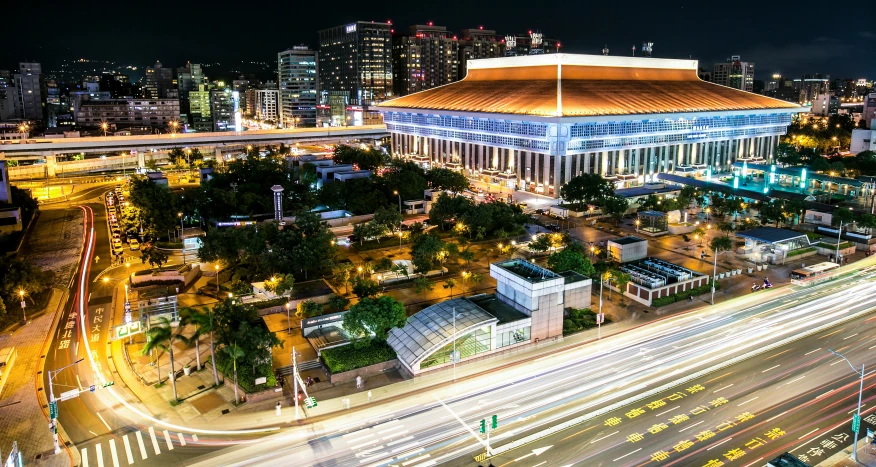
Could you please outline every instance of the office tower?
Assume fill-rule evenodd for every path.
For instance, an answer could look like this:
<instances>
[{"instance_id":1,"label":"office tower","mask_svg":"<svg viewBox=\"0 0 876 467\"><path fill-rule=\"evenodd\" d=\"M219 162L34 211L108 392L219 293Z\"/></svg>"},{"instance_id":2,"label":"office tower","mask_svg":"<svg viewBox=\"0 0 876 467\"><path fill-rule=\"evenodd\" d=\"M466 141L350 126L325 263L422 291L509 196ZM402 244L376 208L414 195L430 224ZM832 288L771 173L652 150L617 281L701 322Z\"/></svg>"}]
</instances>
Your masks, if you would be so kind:
<instances>
[{"instance_id":1,"label":"office tower","mask_svg":"<svg viewBox=\"0 0 876 467\"><path fill-rule=\"evenodd\" d=\"M726 60L726 62L714 64L712 78L712 82L721 85L750 92L753 92L754 76L754 62L743 62L740 56L734 55Z\"/></svg>"},{"instance_id":2,"label":"office tower","mask_svg":"<svg viewBox=\"0 0 876 467\"><path fill-rule=\"evenodd\" d=\"M344 95L348 105L366 106L383 101L393 96L392 73L392 54L391 25L387 23L380 23L361 21L319 31L319 51L318 58L320 91L325 94Z\"/></svg>"},{"instance_id":3,"label":"office tower","mask_svg":"<svg viewBox=\"0 0 876 467\"><path fill-rule=\"evenodd\" d=\"M146 69L144 93L144 98L153 99L164 98L168 96L168 91L173 89L173 69L163 67L159 60L154 66Z\"/></svg>"},{"instance_id":4,"label":"office tower","mask_svg":"<svg viewBox=\"0 0 876 467\"><path fill-rule=\"evenodd\" d=\"M41 69L40 63L19 63L19 72L14 75L14 85L16 89L17 96L16 108L17 118L27 120L43 120L44 116L43 108L45 92L45 84Z\"/></svg>"},{"instance_id":5,"label":"office tower","mask_svg":"<svg viewBox=\"0 0 876 467\"><path fill-rule=\"evenodd\" d=\"M280 125L287 128L302 126L312 127L316 125L316 106L319 102L319 71L318 58L319 54L305 46L296 46L291 49L278 53L278 65L279 101L278 116Z\"/></svg>"},{"instance_id":6,"label":"office tower","mask_svg":"<svg viewBox=\"0 0 876 467\"><path fill-rule=\"evenodd\" d=\"M494 30L485 30L482 26L477 29L464 29L460 37L459 44L459 72L458 79L464 78L467 72L467 64L468 60L491 58L496 58L504 56L504 45L499 39Z\"/></svg>"},{"instance_id":7,"label":"office tower","mask_svg":"<svg viewBox=\"0 0 876 467\"><path fill-rule=\"evenodd\" d=\"M458 79L459 51L458 37L447 33L446 27L429 25L415 25L410 27L408 35L398 36L393 39L392 60L394 94L398 96L406 95L452 82Z\"/></svg>"}]
</instances>

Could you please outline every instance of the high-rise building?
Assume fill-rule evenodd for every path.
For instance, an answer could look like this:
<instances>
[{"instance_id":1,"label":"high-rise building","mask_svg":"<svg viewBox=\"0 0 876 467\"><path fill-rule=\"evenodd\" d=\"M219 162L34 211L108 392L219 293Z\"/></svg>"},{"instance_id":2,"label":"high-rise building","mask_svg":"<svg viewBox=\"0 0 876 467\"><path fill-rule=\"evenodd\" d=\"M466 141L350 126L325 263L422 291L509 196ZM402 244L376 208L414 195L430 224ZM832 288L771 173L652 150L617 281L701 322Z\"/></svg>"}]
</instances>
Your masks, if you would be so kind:
<instances>
[{"instance_id":1,"label":"high-rise building","mask_svg":"<svg viewBox=\"0 0 876 467\"><path fill-rule=\"evenodd\" d=\"M279 107L280 91L275 89L253 89L254 98L251 104L253 107L251 110L253 116L257 119L263 121L267 121L278 122L279 116ZM314 117L315 115L315 106L314 108Z\"/></svg>"},{"instance_id":2,"label":"high-rise building","mask_svg":"<svg viewBox=\"0 0 876 467\"><path fill-rule=\"evenodd\" d=\"M210 111L212 119L212 131L233 131L235 128L235 111L236 109L234 96L235 92L228 88L222 89L214 89L210 91Z\"/></svg>"},{"instance_id":3,"label":"high-rise building","mask_svg":"<svg viewBox=\"0 0 876 467\"><path fill-rule=\"evenodd\" d=\"M798 94L798 103L809 105L815 99L818 94L825 94L829 92L830 75L812 74L801 75L801 78L793 80L793 88Z\"/></svg>"},{"instance_id":4,"label":"high-rise building","mask_svg":"<svg viewBox=\"0 0 876 467\"><path fill-rule=\"evenodd\" d=\"M866 127L873 130L876 130L876 92L871 93L864 97L864 103L862 115L862 119Z\"/></svg>"},{"instance_id":5,"label":"high-rise building","mask_svg":"<svg viewBox=\"0 0 876 467\"><path fill-rule=\"evenodd\" d=\"M105 73L101 75L99 82L99 92L109 92L112 98L122 98L133 97L131 84L128 76L120 73Z\"/></svg>"},{"instance_id":6,"label":"high-rise building","mask_svg":"<svg viewBox=\"0 0 876 467\"><path fill-rule=\"evenodd\" d=\"M44 116L43 108L45 92L45 85L44 78L41 72L41 67L40 63L19 63L19 72L14 75L14 84L17 94L16 112L19 119L30 120L43 120Z\"/></svg>"},{"instance_id":7,"label":"high-rise building","mask_svg":"<svg viewBox=\"0 0 876 467\"><path fill-rule=\"evenodd\" d=\"M517 34L507 35L500 41L504 46L504 50L505 56L518 56L537 55L553 53L558 53L561 45L559 41L554 39L546 39L541 32L528 31L527 34Z\"/></svg>"},{"instance_id":8,"label":"high-rise building","mask_svg":"<svg viewBox=\"0 0 876 467\"><path fill-rule=\"evenodd\" d=\"M504 56L504 44L499 39L494 30L485 30L482 26L477 29L463 29L459 42L459 74L458 79L464 78L467 72L467 64L469 60L491 58L496 58Z\"/></svg>"},{"instance_id":9,"label":"high-rise building","mask_svg":"<svg viewBox=\"0 0 876 467\"><path fill-rule=\"evenodd\" d=\"M410 27L409 34L394 37L392 53L393 86L395 95L401 96L447 84L458 79L459 51L458 37L448 33L446 27L429 25L415 25Z\"/></svg>"},{"instance_id":10,"label":"high-rise building","mask_svg":"<svg viewBox=\"0 0 876 467\"><path fill-rule=\"evenodd\" d=\"M714 64L712 78L712 82L721 85L745 91L752 92L754 83L754 62L743 62L740 56L734 55L729 58L723 63L718 63Z\"/></svg>"},{"instance_id":11,"label":"high-rise building","mask_svg":"<svg viewBox=\"0 0 876 467\"><path fill-rule=\"evenodd\" d=\"M0 70L0 121L16 119L18 114L17 109L17 89L14 84L11 73L7 70Z\"/></svg>"},{"instance_id":12,"label":"high-rise building","mask_svg":"<svg viewBox=\"0 0 876 467\"><path fill-rule=\"evenodd\" d=\"M319 31L319 51L318 58L320 91L325 95L342 93L346 95L347 105L366 106L386 100L393 96L392 73L392 32L390 23L366 22L361 21Z\"/></svg>"},{"instance_id":13,"label":"high-rise building","mask_svg":"<svg viewBox=\"0 0 876 467\"><path fill-rule=\"evenodd\" d=\"M180 116L178 99L151 99L147 100L137 99L93 99L83 94L74 110L76 124L85 127L98 128L104 122L116 128L137 127L168 128L171 121L178 121Z\"/></svg>"},{"instance_id":14,"label":"high-rise building","mask_svg":"<svg viewBox=\"0 0 876 467\"><path fill-rule=\"evenodd\" d=\"M173 69L163 67L160 61L157 61L154 66L146 69L145 82L145 86L143 90L144 98L151 99L166 98L169 90L173 90Z\"/></svg>"},{"instance_id":15,"label":"high-rise building","mask_svg":"<svg viewBox=\"0 0 876 467\"><path fill-rule=\"evenodd\" d=\"M189 113L187 116L190 127L189 128L197 132L209 132L213 131L213 123L211 111L211 103L210 92L213 85L199 84L195 89L189 92Z\"/></svg>"},{"instance_id":16,"label":"high-rise building","mask_svg":"<svg viewBox=\"0 0 876 467\"><path fill-rule=\"evenodd\" d=\"M815 115L826 116L836 114L840 106L840 102L839 98L829 93L818 94L813 100L810 113Z\"/></svg>"},{"instance_id":17,"label":"high-rise building","mask_svg":"<svg viewBox=\"0 0 876 467\"><path fill-rule=\"evenodd\" d=\"M285 51L278 53L278 77L279 87L278 116L281 126L289 128L299 126L316 127L316 106L319 102L319 54L305 46L296 46Z\"/></svg>"}]
</instances>

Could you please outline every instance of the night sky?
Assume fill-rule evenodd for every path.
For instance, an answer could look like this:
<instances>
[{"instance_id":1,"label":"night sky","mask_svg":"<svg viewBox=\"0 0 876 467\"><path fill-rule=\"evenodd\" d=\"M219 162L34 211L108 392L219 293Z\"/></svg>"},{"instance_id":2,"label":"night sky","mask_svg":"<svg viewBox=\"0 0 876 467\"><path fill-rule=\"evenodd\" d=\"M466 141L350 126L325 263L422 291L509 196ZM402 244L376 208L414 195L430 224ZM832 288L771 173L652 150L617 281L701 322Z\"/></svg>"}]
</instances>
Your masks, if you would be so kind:
<instances>
[{"instance_id":1,"label":"night sky","mask_svg":"<svg viewBox=\"0 0 876 467\"><path fill-rule=\"evenodd\" d=\"M643 41L654 42L654 57L699 59L702 68L711 69L712 63L736 54L756 63L756 77L763 80L776 71L792 77L805 73L830 74L832 78L876 78L876 1L834 2L803 0L795 2L660 1L499 1L491 0L359 1L247 2L220 0L205 2L159 2L34 0L9 2L4 7L4 39L0 54L0 68L13 69L19 61L39 61L50 67L64 59L84 58L115 61L145 66L159 59L167 66L178 67L186 62L275 61L277 52L301 43L316 47L317 30L357 20L391 21L398 32L413 24L431 21L458 33L463 28L485 27L501 34L540 29L546 38L560 39L564 51L572 53L599 53L605 43L614 55L630 55L633 44L639 50Z\"/></svg>"}]
</instances>

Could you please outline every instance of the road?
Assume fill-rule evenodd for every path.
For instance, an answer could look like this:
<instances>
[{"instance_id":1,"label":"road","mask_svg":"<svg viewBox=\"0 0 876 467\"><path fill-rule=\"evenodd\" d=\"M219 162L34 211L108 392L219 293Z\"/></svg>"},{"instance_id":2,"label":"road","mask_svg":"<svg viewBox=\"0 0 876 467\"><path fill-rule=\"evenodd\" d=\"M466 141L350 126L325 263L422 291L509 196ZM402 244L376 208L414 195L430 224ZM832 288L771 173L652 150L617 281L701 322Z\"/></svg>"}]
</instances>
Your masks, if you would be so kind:
<instances>
[{"instance_id":1,"label":"road","mask_svg":"<svg viewBox=\"0 0 876 467\"><path fill-rule=\"evenodd\" d=\"M761 418L738 423L743 431L769 418L759 415L761 410L784 411L794 407L802 417L817 414L819 431L833 424L812 400L831 384L853 384L849 369L835 365L826 372L818 370L827 358L822 350L805 356L805 361L794 360L803 348L815 347L803 335L829 328L837 336L861 322L842 323L868 314L876 305L874 271L848 273L834 281L805 289L789 289L745 296L697 313L670 318L592 345L552 354L476 381L408 396L349 417L334 417L303 430L293 430L265 438L256 445L231 448L198 459L198 465L278 465L293 459L299 465L361 465L365 466L476 465L474 457L485 452L477 429L480 420L497 414L500 427L492 434L493 464L497 466L522 458L521 465L558 465L643 464L658 450L670 451L686 433L643 438L642 451L620 458L639 447L625 446L621 434L629 436L633 429L645 432L651 425L700 406L709 413L702 426L749 411ZM671 455L663 463L679 460L683 466L717 454L694 445L687 448L694 461ZM659 418L646 416L661 400L667 407ZM604 426L609 413L622 420L618 425ZM596 425L572 441L562 439L588 428L588 423ZM784 428L786 433L798 433L786 422L770 428ZM859 349L836 344L855 358ZM804 376L777 392L773 386ZM545 463L533 450L540 455L557 457ZM549 431L565 425L569 427L558 434ZM699 383L704 389L685 394ZM758 396L743 409L737 405ZM842 393L838 392L824 400L829 403Z\"/></svg>"}]
</instances>

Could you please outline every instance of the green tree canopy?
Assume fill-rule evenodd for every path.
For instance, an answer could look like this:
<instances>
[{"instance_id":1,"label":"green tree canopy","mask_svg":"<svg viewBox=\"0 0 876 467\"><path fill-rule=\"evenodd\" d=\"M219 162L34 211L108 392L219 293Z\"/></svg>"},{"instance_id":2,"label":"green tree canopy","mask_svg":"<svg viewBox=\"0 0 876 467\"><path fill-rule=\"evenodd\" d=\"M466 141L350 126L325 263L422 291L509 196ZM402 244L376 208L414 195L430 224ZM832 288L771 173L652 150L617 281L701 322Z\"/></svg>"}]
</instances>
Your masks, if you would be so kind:
<instances>
[{"instance_id":1,"label":"green tree canopy","mask_svg":"<svg viewBox=\"0 0 876 467\"><path fill-rule=\"evenodd\" d=\"M391 329L404 326L407 318L404 306L399 302L390 296L385 296L376 299L370 298L364 298L354 305L350 309L344 316L342 326L347 333L355 338L354 345L362 346L367 345L372 338L379 341L385 341Z\"/></svg>"},{"instance_id":2,"label":"green tree canopy","mask_svg":"<svg viewBox=\"0 0 876 467\"><path fill-rule=\"evenodd\" d=\"M373 149L363 149L359 147L344 145L338 145L335 149L333 159L338 164L352 164L356 166L361 170L373 170L384 165L386 161L386 156L382 151Z\"/></svg>"},{"instance_id":3,"label":"green tree canopy","mask_svg":"<svg viewBox=\"0 0 876 467\"><path fill-rule=\"evenodd\" d=\"M469 182L465 175L460 172L454 170L443 168L432 168L426 172L426 180L431 188L441 190L446 190L455 193L460 193L469 188Z\"/></svg>"},{"instance_id":4,"label":"green tree canopy","mask_svg":"<svg viewBox=\"0 0 876 467\"><path fill-rule=\"evenodd\" d=\"M594 173L586 173L576 176L570 180L560 188L560 196L576 205L576 209L580 211L584 203L597 204L602 204L603 201L614 194L614 190L610 182L604 179L601 175Z\"/></svg>"},{"instance_id":5,"label":"green tree canopy","mask_svg":"<svg viewBox=\"0 0 876 467\"><path fill-rule=\"evenodd\" d=\"M595 270L589 258L583 254L580 249L574 248L568 248L552 253L548 258L547 264L549 269L559 273L567 271L574 271L586 276L590 276L595 274Z\"/></svg>"}]
</instances>

